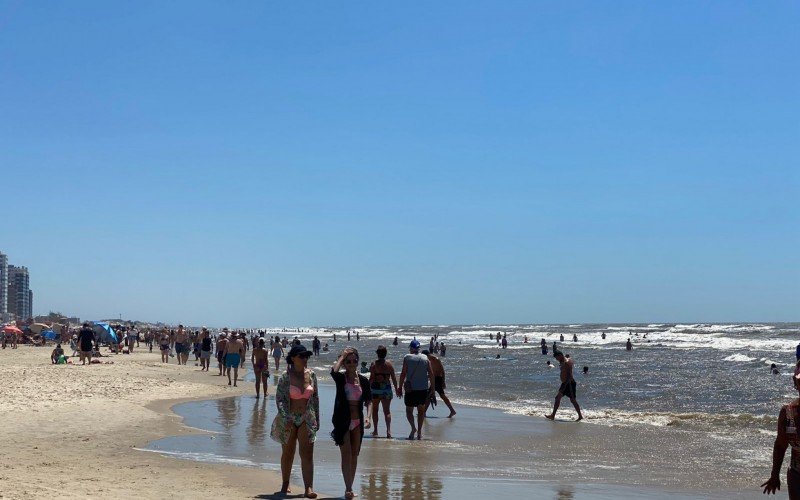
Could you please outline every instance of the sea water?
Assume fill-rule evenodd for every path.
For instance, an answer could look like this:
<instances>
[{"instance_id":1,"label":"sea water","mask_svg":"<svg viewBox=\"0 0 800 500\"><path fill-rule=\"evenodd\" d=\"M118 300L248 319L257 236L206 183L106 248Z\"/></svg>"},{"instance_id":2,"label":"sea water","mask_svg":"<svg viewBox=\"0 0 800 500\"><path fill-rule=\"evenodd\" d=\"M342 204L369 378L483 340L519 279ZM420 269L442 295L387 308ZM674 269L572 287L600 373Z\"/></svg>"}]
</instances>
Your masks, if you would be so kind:
<instances>
[{"instance_id":1,"label":"sea water","mask_svg":"<svg viewBox=\"0 0 800 500\"><path fill-rule=\"evenodd\" d=\"M579 434L567 437L574 449L566 453L550 450L533 470L527 463L542 457L535 450L541 447L558 448L562 426L552 439L526 434L525 444L509 454L507 449L515 447L513 438L500 446L497 439L477 443L456 434L433 436L445 446L464 447L459 452L482 464L470 472L463 462L451 462L463 479L486 476L480 470L493 470L492 457L510 474L490 473L491 478L546 480L566 475L570 481L586 484L610 482L681 488L714 488L753 489L769 475L771 445L780 407L796 396L791 379L800 332L799 324L652 324L648 325L511 325L356 327L360 340L341 329L303 329L299 332L270 329L268 334L299 338L309 347L315 334L331 351L309 361L323 383L338 351L349 345L358 348L363 360L372 361L377 345L386 345L398 372L409 341L415 338L426 348L432 335L447 345L447 356L442 358L447 372L447 392L459 411L454 426L497 433L498 425L525 430L528 422L542 424L559 384L557 368L547 368L554 342L575 361L578 398L586 419ZM261 417L257 411L238 411L236 418L224 417L224 405L209 412L198 407L180 410L185 416L213 414L217 422L195 422L198 426L248 441L247 449L234 450L232 438L225 451L202 451L234 460L255 460L259 467L276 468L275 445L268 440L269 407ZM467 407L492 409L498 413L482 413L486 423L459 424ZM405 422L402 403L394 401L395 437ZM337 481L336 455L327 458L331 484ZM567 419L576 417L568 401L563 400L560 416ZM186 444L170 447L161 445L161 451L187 453ZM502 349L495 339L497 332L507 335L508 349ZM250 429L219 429L219 421ZM541 355L540 342L544 337L550 354ZM781 375L771 375L769 365L778 364ZM518 474L513 473L520 456L524 458ZM625 351L625 341L632 339L633 351ZM435 415L447 415L442 402ZM258 439L243 438L259 429ZM253 449L254 443L264 441L264 449ZM582 366L589 366L588 376L580 373ZM431 428L435 430L441 421L432 421ZM489 450L485 457L475 450ZM439 471L445 482L450 475ZM546 464L558 464L551 471ZM391 345L396 336L400 345ZM562 422L550 425L576 425Z\"/></svg>"}]
</instances>

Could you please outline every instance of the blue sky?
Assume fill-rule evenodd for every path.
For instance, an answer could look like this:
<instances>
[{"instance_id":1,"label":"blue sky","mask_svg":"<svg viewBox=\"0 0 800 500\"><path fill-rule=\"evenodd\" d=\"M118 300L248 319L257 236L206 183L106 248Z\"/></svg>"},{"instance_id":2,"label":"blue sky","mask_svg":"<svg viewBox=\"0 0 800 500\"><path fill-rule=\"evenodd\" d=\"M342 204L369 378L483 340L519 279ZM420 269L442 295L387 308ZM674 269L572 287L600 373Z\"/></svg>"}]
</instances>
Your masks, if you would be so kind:
<instances>
[{"instance_id":1,"label":"blue sky","mask_svg":"<svg viewBox=\"0 0 800 500\"><path fill-rule=\"evenodd\" d=\"M59 310L90 318L115 316L221 326L648 321L798 321L800 222L800 67L797 63L800 11L797 2L445 2L425 3L183 2L4 2L0 3L0 165L5 191L0 251L31 269L35 313Z\"/></svg>"}]
</instances>

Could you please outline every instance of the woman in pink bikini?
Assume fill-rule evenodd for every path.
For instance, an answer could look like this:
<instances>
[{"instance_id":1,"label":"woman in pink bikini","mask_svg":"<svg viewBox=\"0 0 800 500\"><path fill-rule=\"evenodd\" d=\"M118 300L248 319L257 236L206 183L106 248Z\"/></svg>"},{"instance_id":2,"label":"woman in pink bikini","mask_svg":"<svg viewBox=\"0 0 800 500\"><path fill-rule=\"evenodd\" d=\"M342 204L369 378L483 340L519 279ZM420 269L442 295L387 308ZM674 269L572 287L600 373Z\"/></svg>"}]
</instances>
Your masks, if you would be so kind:
<instances>
[{"instance_id":1,"label":"woman in pink bikini","mask_svg":"<svg viewBox=\"0 0 800 500\"><path fill-rule=\"evenodd\" d=\"M800 399L796 399L789 404L782 407L779 414L777 434L773 450L773 464L770 478L761 485L764 489L765 494L775 493L780 487L780 471L786 450L790 445L792 449L789 467L787 473L787 489L790 500L800 500L800 428ZM800 360L794 371L793 383L796 390L800 391Z\"/></svg>"},{"instance_id":2,"label":"woman in pink bikini","mask_svg":"<svg viewBox=\"0 0 800 500\"><path fill-rule=\"evenodd\" d=\"M317 494L313 490L313 453L316 434L319 428L319 404L317 379L315 373L307 367L307 360L313 354L301 345L294 345L286 356L287 370L278 381L275 399L278 411L271 428L271 437L282 445L281 470L283 483L281 490L282 494L290 493L289 486L291 470L296 448L299 442L302 474L305 490L303 495L307 498L316 498Z\"/></svg>"},{"instance_id":3,"label":"woman in pink bikini","mask_svg":"<svg viewBox=\"0 0 800 500\"><path fill-rule=\"evenodd\" d=\"M369 382L367 378L357 373L359 361L358 350L347 346L334 364L331 370L331 376L336 384L336 394L332 421L334 428L331 434L336 444L340 447L342 472L345 485L345 498L351 499L357 496L353 491L353 483L357 467L357 463L365 428L370 428L369 416L371 412L372 398ZM343 365L345 369L344 374L339 371ZM364 410L366 405L366 416Z\"/></svg>"}]
</instances>

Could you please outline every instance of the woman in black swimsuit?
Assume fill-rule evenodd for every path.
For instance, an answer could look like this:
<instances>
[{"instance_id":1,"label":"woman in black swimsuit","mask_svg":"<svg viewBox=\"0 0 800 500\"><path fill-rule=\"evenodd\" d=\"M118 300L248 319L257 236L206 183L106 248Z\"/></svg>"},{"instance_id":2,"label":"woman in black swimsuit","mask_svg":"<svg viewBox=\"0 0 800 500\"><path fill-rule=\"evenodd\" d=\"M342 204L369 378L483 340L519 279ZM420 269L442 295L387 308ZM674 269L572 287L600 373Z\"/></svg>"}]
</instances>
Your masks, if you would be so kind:
<instances>
[{"instance_id":1,"label":"woman in black swimsuit","mask_svg":"<svg viewBox=\"0 0 800 500\"><path fill-rule=\"evenodd\" d=\"M800 399L796 399L789 404L782 407L779 414L777 434L773 449L773 464L770 478L761 485L765 494L773 494L780 489L780 471L786 450L791 445L790 465L787 472L787 489L790 500L800 500L800 433L797 432L800 425ZM793 381L795 389L800 392L800 362L799 360L794 372Z\"/></svg>"}]
</instances>

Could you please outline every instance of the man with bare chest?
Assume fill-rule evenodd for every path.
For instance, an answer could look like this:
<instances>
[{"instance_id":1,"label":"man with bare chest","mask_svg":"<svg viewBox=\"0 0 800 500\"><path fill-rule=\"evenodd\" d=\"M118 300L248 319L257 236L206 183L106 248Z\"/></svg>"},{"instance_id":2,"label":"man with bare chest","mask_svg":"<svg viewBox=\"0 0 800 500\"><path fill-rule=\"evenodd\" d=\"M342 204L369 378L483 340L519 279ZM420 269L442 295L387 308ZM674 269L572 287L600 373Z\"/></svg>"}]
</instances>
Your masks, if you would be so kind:
<instances>
[{"instance_id":1,"label":"man with bare chest","mask_svg":"<svg viewBox=\"0 0 800 500\"><path fill-rule=\"evenodd\" d=\"M545 415L547 419L554 420L561 400L564 396L568 397L570 401L576 409L578 416L577 421L583 420L581 410L576 398L576 382L573 375L574 360L566 358L562 352L554 350L553 355L555 359L559 361L560 365L560 375L561 385L555 399L553 411L550 415Z\"/></svg>"}]
</instances>

